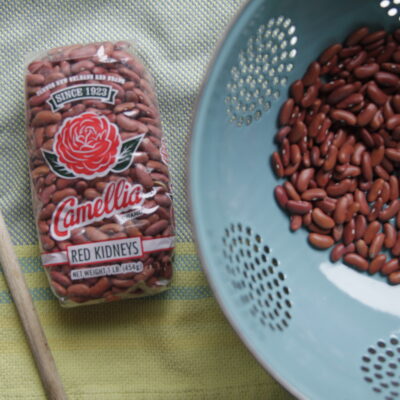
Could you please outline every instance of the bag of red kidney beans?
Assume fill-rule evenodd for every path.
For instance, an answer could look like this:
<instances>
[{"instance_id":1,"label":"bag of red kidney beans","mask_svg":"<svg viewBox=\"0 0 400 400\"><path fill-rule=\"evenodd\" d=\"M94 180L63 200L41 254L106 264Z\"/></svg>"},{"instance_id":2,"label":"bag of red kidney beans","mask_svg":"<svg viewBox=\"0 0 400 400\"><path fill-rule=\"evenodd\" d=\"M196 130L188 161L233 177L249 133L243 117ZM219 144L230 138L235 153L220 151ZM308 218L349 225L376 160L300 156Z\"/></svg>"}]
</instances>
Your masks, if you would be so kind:
<instances>
[{"instance_id":1,"label":"bag of red kidney beans","mask_svg":"<svg viewBox=\"0 0 400 400\"><path fill-rule=\"evenodd\" d=\"M174 222L167 157L154 87L150 76L140 59L132 53L128 42L82 44L53 49L37 57L27 65L25 80L26 104L26 125L34 214L38 231L42 263L52 290L63 306L69 307L143 296L160 293L169 287L172 276L172 261L174 245Z\"/></svg>"}]
</instances>

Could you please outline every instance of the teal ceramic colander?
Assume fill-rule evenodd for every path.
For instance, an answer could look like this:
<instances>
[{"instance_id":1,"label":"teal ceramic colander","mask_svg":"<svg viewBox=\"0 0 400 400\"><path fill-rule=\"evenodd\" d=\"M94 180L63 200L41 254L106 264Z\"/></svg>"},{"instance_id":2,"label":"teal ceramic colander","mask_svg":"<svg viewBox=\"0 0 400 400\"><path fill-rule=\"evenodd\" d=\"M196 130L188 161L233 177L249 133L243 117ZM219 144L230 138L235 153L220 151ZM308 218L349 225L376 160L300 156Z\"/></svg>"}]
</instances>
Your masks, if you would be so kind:
<instances>
[{"instance_id":1,"label":"teal ceramic colander","mask_svg":"<svg viewBox=\"0 0 400 400\"><path fill-rule=\"evenodd\" d=\"M288 88L293 81L302 77L308 65L329 45L343 41L349 33L366 24L372 30L383 29L392 30L399 26L400 0L307 0L253 0L244 5L220 45L205 81L198 103L193 125L189 171L189 184L195 235L205 272L224 312L246 345L262 365L291 392L299 398L343 400L363 399L400 399L400 286L390 286L382 278L355 271L339 263L330 263L328 251L317 251L308 245L306 230L290 231L288 218L276 204L272 190L279 183L271 169L269 160L276 147L274 140L280 107L287 97Z\"/></svg>"}]
</instances>

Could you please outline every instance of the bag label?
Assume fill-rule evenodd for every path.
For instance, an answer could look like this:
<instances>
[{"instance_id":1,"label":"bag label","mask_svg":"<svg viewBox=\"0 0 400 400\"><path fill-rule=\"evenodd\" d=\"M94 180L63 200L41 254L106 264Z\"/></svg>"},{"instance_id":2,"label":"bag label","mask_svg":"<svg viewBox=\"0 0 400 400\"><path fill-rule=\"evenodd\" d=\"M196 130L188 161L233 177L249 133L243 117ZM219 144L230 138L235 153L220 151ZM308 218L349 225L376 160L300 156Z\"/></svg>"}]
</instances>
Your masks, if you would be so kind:
<instances>
[{"instance_id":1,"label":"bag label","mask_svg":"<svg viewBox=\"0 0 400 400\"><path fill-rule=\"evenodd\" d=\"M143 271L143 263L139 261L140 262L133 262L118 264L109 265L89 268L84 268L76 269L71 271L70 276L72 280L79 280L83 279L94 278L104 276L109 276L130 273L139 273Z\"/></svg>"},{"instance_id":2,"label":"bag label","mask_svg":"<svg viewBox=\"0 0 400 400\"><path fill-rule=\"evenodd\" d=\"M133 260L148 254L172 250L175 244L175 236L165 236L154 238L137 236L137 237L118 239L111 239L104 241L69 245L66 250L56 252L42 253L41 258L44 267L52 267L58 265L68 264L75 267L91 264L112 262L116 262L120 260ZM125 266L125 272L138 272L129 270L128 262ZM106 266L115 268L113 266Z\"/></svg>"},{"instance_id":3,"label":"bag label","mask_svg":"<svg viewBox=\"0 0 400 400\"><path fill-rule=\"evenodd\" d=\"M75 101L88 99L99 100L104 103L110 104L114 104L117 91L109 85L97 84L83 84L81 85L76 85L61 89L52 93L47 101L50 106L52 111L55 112L61 109L64 105Z\"/></svg>"},{"instance_id":4,"label":"bag label","mask_svg":"<svg viewBox=\"0 0 400 400\"><path fill-rule=\"evenodd\" d=\"M109 261L118 261L139 258L143 255L143 247L140 237L125 239L109 240L102 242L95 242L86 244L72 245L67 247L67 257L69 265L74 266L78 265L93 264Z\"/></svg>"},{"instance_id":5,"label":"bag label","mask_svg":"<svg viewBox=\"0 0 400 400\"><path fill-rule=\"evenodd\" d=\"M101 196L89 201L79 204L78 198L74 196L67 197L58 204L52 216L50 227L50 235L56 240L60 241L69 239L71 235L71 231L76 228L86 226L101 221L105 218L111 218L115 214L130 210L135 210L143 213L142 205L146 198L154 195L156 191L143 194L143 185L137 184L132 185L126 179L122 179L108 183Z\"/></svg>"}]
</instances>

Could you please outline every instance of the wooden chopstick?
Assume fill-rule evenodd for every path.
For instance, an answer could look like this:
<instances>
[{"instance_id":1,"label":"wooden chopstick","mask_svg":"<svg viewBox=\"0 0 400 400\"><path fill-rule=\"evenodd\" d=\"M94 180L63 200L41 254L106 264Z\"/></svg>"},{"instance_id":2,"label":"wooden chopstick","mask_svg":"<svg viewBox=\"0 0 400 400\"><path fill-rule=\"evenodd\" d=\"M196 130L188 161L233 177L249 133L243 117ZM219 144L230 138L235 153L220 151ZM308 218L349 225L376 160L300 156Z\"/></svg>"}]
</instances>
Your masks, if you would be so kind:
<instances>
[{"instance_id":1,"label":"wooden chopstick","mask_svg":"<svg viewBox=\"0 0 400 400\"><path fill-rule=\"evenodd\" d=\"M62 400L67 399L57 368L49 347L25 280L13 248L11 239L2 214L0 210L0 262L2 266L5 278L7 282L15 304L26 335L32 352L48 399L55 400Z\"/></svg>"}]
</instances>

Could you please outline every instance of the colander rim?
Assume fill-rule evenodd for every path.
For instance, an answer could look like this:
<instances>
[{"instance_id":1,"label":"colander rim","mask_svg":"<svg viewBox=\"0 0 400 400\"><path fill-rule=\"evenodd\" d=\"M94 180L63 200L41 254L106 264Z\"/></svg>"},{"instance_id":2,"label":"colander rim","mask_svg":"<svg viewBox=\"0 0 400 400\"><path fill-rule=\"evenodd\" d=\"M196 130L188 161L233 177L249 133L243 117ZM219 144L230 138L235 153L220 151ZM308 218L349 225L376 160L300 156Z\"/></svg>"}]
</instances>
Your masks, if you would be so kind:
<instances>
[{"instance_id":1,"label":"colander rim","mask_svg":"<svg viewBox=\"0 0 400 400\"><path fill-rule=\"evenodd\" d=\"M201 249L201 245L197 235L197 225L194 214L191 178L192 174L192 145L194 140L198 116L203 96L220 53L228 37L243 14L254 1L261 1L259 0L246 0L236 12L229 22L218 40L207 66L206 71L201 81L200 87L194 103L191 120L191 129L189 139L187 143L186 176L186 193L189 200L189 214L192 234L194 239L194 243L199 257L201 267L216 299L225 317L244 345L260 365L267 371L269 375L287 390L291 394L300 400L307 400L307 397L291 384L278 374L274 370L270 363L260 357L257 352L255 347L248 338L244 336L230 311L226 308L217 288L211 276L211 268L207 263Z\"/></svg>"}]
</instances>

